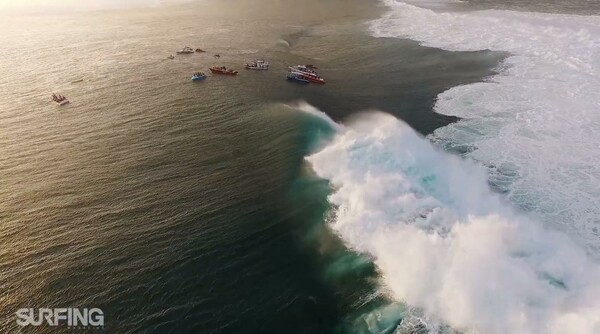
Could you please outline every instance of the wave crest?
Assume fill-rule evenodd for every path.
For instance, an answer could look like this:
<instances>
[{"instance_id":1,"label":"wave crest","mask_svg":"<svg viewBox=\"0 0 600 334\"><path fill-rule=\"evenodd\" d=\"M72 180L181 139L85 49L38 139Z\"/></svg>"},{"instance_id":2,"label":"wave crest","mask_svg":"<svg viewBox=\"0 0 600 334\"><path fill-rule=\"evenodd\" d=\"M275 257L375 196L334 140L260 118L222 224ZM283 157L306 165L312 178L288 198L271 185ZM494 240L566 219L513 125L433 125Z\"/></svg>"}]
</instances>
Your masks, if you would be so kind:
<instances>
[{"instance_id":1,"label":"wave crest","mask_svg":"<svg viewBox=\"0 0 600 334\"><path fill-rule=\"evenodd\" d=\"M456 329L488 333L600 333L600 290L596 284L600 279L600 267L587 257L584 251L562 233L548 229L514 211L488 188L486 170L474 164L436 149L407 125L391 116L377 113L367 115L342 128L326 147L307 158L318 175L329 180L334 189L328 199L338 212L331 226L351 248L371 255L381 272L382 279L395 298L441 318Z\"/></svg>"}]
</instances>

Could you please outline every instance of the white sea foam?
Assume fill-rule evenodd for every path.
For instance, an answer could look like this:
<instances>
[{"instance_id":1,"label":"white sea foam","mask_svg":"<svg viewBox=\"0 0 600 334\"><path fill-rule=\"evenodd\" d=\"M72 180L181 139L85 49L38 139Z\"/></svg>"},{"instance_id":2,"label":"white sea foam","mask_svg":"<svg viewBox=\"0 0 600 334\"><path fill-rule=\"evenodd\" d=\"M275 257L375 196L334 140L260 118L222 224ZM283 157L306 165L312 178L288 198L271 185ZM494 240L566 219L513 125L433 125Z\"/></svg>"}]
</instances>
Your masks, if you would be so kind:
<instances>
[{"instance_id":1,"label":"white sea foam","mask_svg":"<svg viewBox=\"0 0 600 334\"><path fill-rule=\"evenodd\" d=\"M370 114L340 128L334 138L320 151L306 158L318 175L329 180L334 188L329 200L337 210L336 219L330 225L351 248L371 255L382 274L382 279L395 298L442 319L454 328L477 333L568 334L600 334L600 266L587 257L583 249L562 233L551 230L515 212L488 188L486 169L475 164L439 150L404 123L386 114Z\"/></svg>"},{"instance_id":2,"label":"white sea foam","mask_svg":"<svg viewBox=\"0 0 600 334\"><path fill-rule=\"evenodd\" d=\"M568 231L584 243L589 253L596 257L600 256L600 17L532 13L492 10L465 12L446 12L434 11L397 1L388 0L391 11L371 25L373 35L381 37L404 37L421 41L426 45L451 50L485 50L506 51L512 54L503 64L501 73L487 82L457 87L440 94L435 109L439 113L463 117L463 121L437 130L431 138L445 145L471 148L466 155L491 167L491 181L508 192L507 197L521 208L537 213L544 222Z\"/></svg>"}]
</instances>

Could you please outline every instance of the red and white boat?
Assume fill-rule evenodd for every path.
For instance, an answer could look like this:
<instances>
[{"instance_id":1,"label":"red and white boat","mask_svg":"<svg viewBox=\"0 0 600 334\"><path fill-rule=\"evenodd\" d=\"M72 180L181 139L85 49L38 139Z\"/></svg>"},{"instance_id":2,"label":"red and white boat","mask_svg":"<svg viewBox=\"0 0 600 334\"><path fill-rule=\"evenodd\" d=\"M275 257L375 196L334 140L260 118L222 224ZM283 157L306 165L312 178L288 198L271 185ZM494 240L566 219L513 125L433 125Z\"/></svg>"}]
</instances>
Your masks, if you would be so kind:
<instances>
[{"instance_id":1,"label":"red and white boat","mask_svg":"<svg viewBox=\"0 0 600 334\"><path fill-rule=\"evenodd\" d=\"M302 65L297 65L293 66L289 66L290 73L292 73L303 79L313 83L321 84L325 84L326 82L323 78L319 76L317 72L306 66Z\"/></svg>"},{"instance_id":2,"label":"red and white boat","mask_svg":"<svg viewBox=\"0 0 600 334\"><path fill-rule=\"evenodd\" d=\"M324 79L316 74L308 73L297 71L291 71L289 72L296 75L300 78L308 81L314 83L321 84L325 84L326 82Z\"/></svg>"},{"instance_id":3,"label":"red and white boat","mask_svg":"<svg viewBox=\"0 0 600 334\"><path fill-rule=\"evenodd\" d=\"M212 73L226 75L232 75L234 76L238 74L238 72L227 68L223 66L214 66L209 68Z\"/></svg>"}]
</instances>

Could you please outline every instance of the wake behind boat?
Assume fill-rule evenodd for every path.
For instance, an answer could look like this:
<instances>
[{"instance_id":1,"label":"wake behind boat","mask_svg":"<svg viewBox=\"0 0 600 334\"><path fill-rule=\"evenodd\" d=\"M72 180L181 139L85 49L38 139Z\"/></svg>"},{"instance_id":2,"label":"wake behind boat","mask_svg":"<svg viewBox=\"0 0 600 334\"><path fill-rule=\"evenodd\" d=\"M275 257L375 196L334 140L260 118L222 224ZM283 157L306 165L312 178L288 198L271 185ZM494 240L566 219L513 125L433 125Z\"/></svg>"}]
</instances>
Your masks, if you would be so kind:
<instances>
[{"instance_id":1,"label":"wake behind boat","mask_svg":"<svg viewBox=\"0 0 600 334\"><path fill-rule=\"evenodd\" d=\"M255 70L268 70L270 65L269 63L263 60L257 60L255 61L250 63L246 63L245 66L246 69Z\"/></svg>"},{"instance_id":2,"label":"wake behind boat","mask_svg":"<svg viewBox=\"0 0 600 334\"><path fill-rule=\"evenodd\" d=\"M70 103L70 102L66 97L59 94L58 95L54 93L53 93L51 97L52 97L52 100L60 106Z\"/></svg>"},{"instance_id":3,"label":"wake behind boat","mask_svg":"<svg viewBox=\"0 0 600 334\"><path fill-rule=\"evenodd\" d=\"M226 75L230 75L234 76L238 74L238 72L230 69L228 69L224 66L214 66L209 68L212 73Z\"/></svg>"}]
</instances>

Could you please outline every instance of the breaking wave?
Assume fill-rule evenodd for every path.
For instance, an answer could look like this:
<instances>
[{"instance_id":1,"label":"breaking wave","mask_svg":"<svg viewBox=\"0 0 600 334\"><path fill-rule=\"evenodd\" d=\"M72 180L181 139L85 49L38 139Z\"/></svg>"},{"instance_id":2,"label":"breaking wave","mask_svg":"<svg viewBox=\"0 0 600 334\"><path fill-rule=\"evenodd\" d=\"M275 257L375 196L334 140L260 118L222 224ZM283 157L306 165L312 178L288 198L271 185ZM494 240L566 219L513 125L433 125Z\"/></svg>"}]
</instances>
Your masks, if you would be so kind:
<instances>
[{"instance_id":1,"label":"breaking wave","mask_svg":"<svg viewBox=\"0 0 600 334\"><path fill-rule=\"evenodd\" d=\"M465 156L479 161L489 167L491 183L521 209L537 214L544 223L566 231L585 244L587 252L598 259L600 255L600 145L600 17L534 13L493 10L462 12L441 12L422 8L399 1L386 0L391 9L386 15L370 24L373 34L378 37L412 38L428 46L458 51L482 50L505 51L512 53L501 66L500 73L486 82L456 87L441 94L435 106L436 112L464 118L459 122L439 129L430 137L443 147L460 152Z\"/></svg>"},{"instance_id":2,"label":"breaking wave","mask_svg":"<svg viewBox=\"0 0 600 334\"><path fill-rule=\"evenodd\" d=\"M582 333L600 333L600 267L587 256L584 250L562 232L554 231L514 211L488 187L486 170L478 165L437 149L407 125L391 116L376 113L362 116L347 125L337 127L337 134L318 152L306 157L317 175L329 180L333 190L328 199L335 211L335 218L329 225L352 249L369 255L378 267L384 284L393 297L444 321L456 329L477 333L547 333L551 334ZM310 113L323 117L312 108Z\"/></svg>"}]
</instances>

